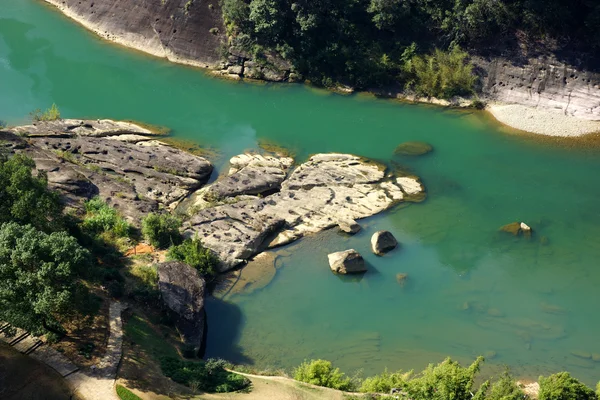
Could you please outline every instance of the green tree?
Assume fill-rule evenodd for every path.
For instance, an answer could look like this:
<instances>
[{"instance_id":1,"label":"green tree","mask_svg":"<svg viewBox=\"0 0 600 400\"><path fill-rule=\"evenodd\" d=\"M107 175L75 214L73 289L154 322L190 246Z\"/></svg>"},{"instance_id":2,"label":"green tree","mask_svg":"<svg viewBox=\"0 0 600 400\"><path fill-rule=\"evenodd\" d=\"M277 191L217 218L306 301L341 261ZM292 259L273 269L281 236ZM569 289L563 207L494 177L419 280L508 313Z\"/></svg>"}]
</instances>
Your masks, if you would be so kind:
<instances>
[{"instance_id":1,"label":"green tree","mask_svg":"<svg viewBox=\"0 0 600 400\"><path fill-rule=\"evenodd\" d=\"M62 207L58 194L49 190L47 186L47 175L41 172L36 177L31 174L36 165L33 160L20 154L17 154L10 158L0 159L0 223L13 221L23 225L30 224L40 230L49 232L63 227Z\"/></svg>"},{"instance_id":2,"label":"green tree","mask_svg":"<svg viewBox=\"0 0 600 400\"><path fill-rule=\"evenodd\" d=\"M504 371L498 380L493 383L490 392L486 397L486 400L522 400L525 394L517 384L514 379L509 373L508 371Z\"/></svg>"},{"instance_id":3,"label":"green tree","mask_svg":"<svg viewBox=\"0 0 600 400\"><path fill-rule=\"evenodd\" d=\"M94 198L85 202L86 215L82 224L84 230L94 235L99 235L106 234L115 238L128 238L131 226L120 215L114 208L110 206L99 197L94 197Z\"/></svg>"},{"instance_id":4,"label":"green tree","mask_svg":"<svg viewBox=\"0 0 600 400\"><path fill-rule=\"evenodd\" d=\"M169 214L163 214L151 213L142 220L142 232L144 236L154 248L165 249L172 245L180 244L182 240L179 230L182 224L181 220L178 218Z\"/></svg>"},{"instance_id":5,"label":"green tree","mask_svg":"<svg viewBox=\"0 0 600 400\"><path fill-rule=\"evenodd\" d=\"M211 250L204 247L199 239L195 238L193 239L186 239L182 244L171 247L167 254L167 259L184 262L193 267L196 268L201 275L209 276L216 275L219 260Z\"/></svg>"},{"instance_id":6,"label":"green tree","mask_svg":"<svg viewBox=\"0 0 600 400\"><path fill-rule=\"evenodd\" d=\"M538 400L595 400L598 398L596 394L593 390L574 378L567 372L560 372L547 377L539 377L539 383L540 387Z\"/></svg>"},{"instance_id":7,"label":"green tree","mask_svg":"<svg viewBox=\"0 0 600 400\"><path fill-rule=\"evenodd\" d=\"M483 400L488 387L489 387L489 381L484 382L477 390L473 388L475 377L478 372L483 361L483 357L479 357L473 364L466 368L462 367L458 362L453 361L449 358L437 365L430 364L419 376L408 381L405 390L408 394L408 397L414 400L445 400L449 399L458 400ZM474 395L470 394L474 391Z\"/></svg>"},{"instance_id":8,"label":"green tree","mask_svg":"<svg viewBox=\"0 0 600 400\"><path fill-rule=\"evenodd\" d=\"M86 289L79 283L78 278L90 269L89 253L78 244L76 239L63 232L49 234L38 231L30 225L24 226L11 222L0 225L0 319L20 328L27 330L36 335L50 332L59 334L63 332L62 322L85 305Z\"/></svg>"},{"instance_id":9,"label":"green tree","mask_svg":"<svg viewBox=\"0 0 600 400\"><path fill-rule=\"evenodd\" d=\"M351 379L339 370L339 368L334 368L331 362L329 361L319 359L304 362L294 370L294 379L303 382L309 383L314 385L332 388L347 391L353 390L355 386Z\"/></svg>"},{"instance_id":10,"label":"green tree","mask_svg":"<svg viewBox=\"0 0 600 400\"><path fill-rule=\"evenodd\" d=\"M404 373L401 371L389 373L386 369L383 373L375 376L366 378L361 384L360 391L366 393L390 393L393 388L402 389L406 384L406 382L411 373Z\"/></svg>"}]
</instances>

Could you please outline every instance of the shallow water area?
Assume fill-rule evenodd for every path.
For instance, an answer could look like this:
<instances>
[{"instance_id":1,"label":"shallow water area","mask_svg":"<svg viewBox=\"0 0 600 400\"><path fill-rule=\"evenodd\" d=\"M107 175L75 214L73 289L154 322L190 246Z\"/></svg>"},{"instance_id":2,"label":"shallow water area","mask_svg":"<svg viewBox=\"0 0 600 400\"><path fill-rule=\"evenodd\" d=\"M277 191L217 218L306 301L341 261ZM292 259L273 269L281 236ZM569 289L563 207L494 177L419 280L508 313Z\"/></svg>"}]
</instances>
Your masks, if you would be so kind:
<instances>
[{"instance_id":1,"label":"shallow water area","mask_svg":"<svg viewBox=\"0 0 600 400\"><path fill-rule=\"evenodd\" d=\"M352 238L332 230L300 241L282 249L274 279L261 290L208 301L208 356L218 356L264 368L291 368L306 358L328 358L348 373L361 368L368 375L385 369L417 369L450 355L466 362L481 354L488 354L488 365L510 365L519 374L530 377L566 369L590 385L600 380L600 348L599 333L600 233L600 151L596 148L568 147L507 133L483 113L410 105L363 96L345 96L318 91L299 85L259 85L221 81L193 68L175 65L103 42L41 2L30 0L0 0L0 118L11 124L23 124L29 111L56 103L65 117L131 119L171 128L174 137L218 149L222 155L214 160L219 170L226 170L227 158L265 142L278 144L291 150L299 163L317 152L348 152L375 159L421 176L429 194L426 202L399 207L361 222L364 230ZM330 272L326 254L349 248L359 249L369 264L369 271L362 277L337 277ZM380 229L392 230L402 246L382 258L369 251L370 235ZM425 141L434 147L431 153L420 157L394 156L396 145L408 141ZM522 220L535 229L531 239L497 232L502 225ZM397 283L397 273L409 274L404 286Z\"/></svg>"}]
</instances>

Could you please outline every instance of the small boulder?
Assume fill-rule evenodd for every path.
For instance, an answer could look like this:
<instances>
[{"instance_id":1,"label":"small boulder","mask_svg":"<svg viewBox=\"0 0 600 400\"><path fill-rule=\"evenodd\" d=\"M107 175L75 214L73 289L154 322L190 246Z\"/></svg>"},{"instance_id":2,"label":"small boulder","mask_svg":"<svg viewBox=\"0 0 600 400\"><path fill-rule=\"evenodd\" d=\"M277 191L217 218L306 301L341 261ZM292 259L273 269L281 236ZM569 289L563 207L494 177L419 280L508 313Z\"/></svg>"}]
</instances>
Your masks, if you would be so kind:
<instances>
[{"instance_id":1,"label":"small boulder","mask_svg":"<svg viewBox=\"0 0 600 400\"><path fill-rule=\"evenodd\" d=\"M350 234L354 234L358 233L361 229L360 225L355 221L351 219L346 219L348 220L341 220L338 222L338 226L340 230L346 233Z\"/></svg>"},{"instance_id":2,"label":"small boulder","mask_svg":"<svg viewBox=\"0 0 600 400\"><path fill-rule=\"evenodd\" d=\"M173 261L158 264L158 274L159 280L158 285L162 300L166 307L176 315L176 326L181 338L186 345L193 349L196 354L200 352L203 346L205 327L205 312L204 305L205 281L194 268L183 262Z\"/></svg>"},{"instance_id":3,"label":"small boulder","mask_svg":"<svg viewBox=\"0 0 600 400\"><path fill-rule=\"evenodd\" d=\"M361 273L367 271L363 257L354 249L350 249L348 250L329 254L328 257L330 267L333 272L340 274Z\"/></svg>"},{"instance_id":4,"label":"small boulder","mask_svg":"<svg viewBox=\"0 0 600 400\"><path fill-rule=\"evenodd\" d=\"M415 141L413 142L406 142L399 145L395 148L394 154L398 155L413 156L418 156L426 154L432 151L433 147L427 143Z\"/></svg>"},{"instance_id":5,"label":"small boulder","mask_svg":"<svg viewBox=\"0 0 600 400\"><path fill-rule=\"evenodd\" d=\"M378 231L372 236L371 241L372 251L377 255L382 255L392 250L397 247L398 243L394 236L388 231Z\"/></svg>"}]
</instances>

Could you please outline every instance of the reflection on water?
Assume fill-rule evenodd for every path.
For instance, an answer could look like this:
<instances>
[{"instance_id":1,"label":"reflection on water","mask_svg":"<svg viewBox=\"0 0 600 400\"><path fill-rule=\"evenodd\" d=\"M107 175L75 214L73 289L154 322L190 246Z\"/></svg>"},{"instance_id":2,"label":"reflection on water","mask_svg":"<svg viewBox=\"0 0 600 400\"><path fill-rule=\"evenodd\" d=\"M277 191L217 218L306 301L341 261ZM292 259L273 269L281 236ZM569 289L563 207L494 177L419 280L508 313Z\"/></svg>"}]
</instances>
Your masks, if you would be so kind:
<instances>
[{"instance_id":1,"label":"reflection on water","mask_svg":"<svg viewBox=\"0 0 600 400\"><path fill-rule=\"evenodd\" d=\"M600 375L599 309L600 257L600 181L600 152L596 149L563 148L547 140L539 141L508 134L480 112L458 112L373 99L367 96L341 96L296 85L252 85L217 81L194 69L178 66L104 43L35 0L0 0L0 60L8 60L0 66L0 118L11 124L22 123L31 110L57 103L65 117L95 117L137 120L171 128L175 137L219 149L221 156L214 162L221 171L230 156L263 143L278 144L291 149L299 162L316 152L349 152L379 160L394 168L409 171L422 177L429 193L426 202L396 209L361 222L365 230L351 238L331 230L283 249L275 276L268 285L249 294L235 294L222 301L208 301L208 354L263 366L290 367L312 357L331 359L348 372L360 368L369 374L387 368L419 369L448 355L467 361L484 353L492 365L507 364L530 376L566 368L592 385ZM371 270L360 279L332 276L327 263L327 253L353 247L365 256ZM394 232L402 247L383 258L369 253L369 235L382 228ZM435 151L423 157L394 157L395 146L406 141L422 141L432 144ZM497 228L514 221L526 221L536 232L530 240L499 233ZM408 274L403 286L397 283L397 273Z\"/></svg>"}]
</instances>

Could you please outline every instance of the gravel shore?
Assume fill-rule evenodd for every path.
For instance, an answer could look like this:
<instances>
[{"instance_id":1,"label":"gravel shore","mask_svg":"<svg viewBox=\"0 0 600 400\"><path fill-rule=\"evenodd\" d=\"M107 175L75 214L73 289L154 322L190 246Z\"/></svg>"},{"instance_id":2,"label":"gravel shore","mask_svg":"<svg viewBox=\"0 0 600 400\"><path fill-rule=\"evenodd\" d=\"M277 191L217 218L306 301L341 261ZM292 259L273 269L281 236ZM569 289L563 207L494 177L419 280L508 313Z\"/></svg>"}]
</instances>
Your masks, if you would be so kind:
<instances>
[{"instance_id":1,"label":"gravel shore","mask_svg":"<svg viewBox=\"0 0 600 400\"><path fill-rule=\"evenodd\" d=\"M565 114L559 110L555 111L545 110L514 104L489 104L487 109L498 121L513 128L533 133L550 136L571 137L575 137L597 132L600 132L600 121L588 120L582 119Z\"/></svg>"}]
</instances>

